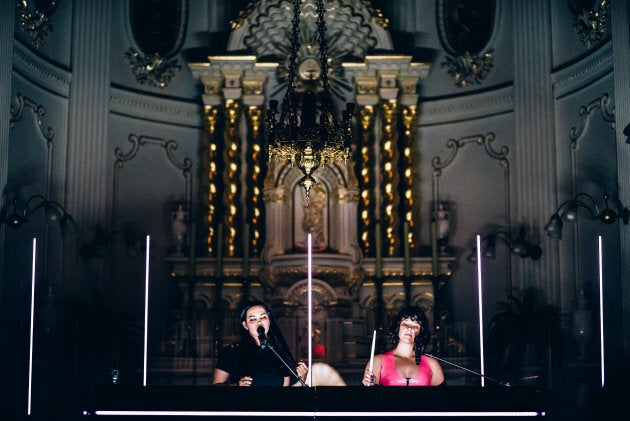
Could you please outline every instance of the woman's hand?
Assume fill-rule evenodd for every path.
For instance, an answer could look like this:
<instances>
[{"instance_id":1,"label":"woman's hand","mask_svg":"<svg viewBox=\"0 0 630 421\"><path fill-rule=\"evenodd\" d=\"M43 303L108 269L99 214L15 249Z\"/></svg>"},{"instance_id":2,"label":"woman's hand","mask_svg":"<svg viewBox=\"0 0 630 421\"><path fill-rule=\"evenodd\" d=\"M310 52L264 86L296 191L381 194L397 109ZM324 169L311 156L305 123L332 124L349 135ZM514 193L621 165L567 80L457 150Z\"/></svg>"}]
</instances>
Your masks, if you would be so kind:
<instances>
[{"instance_id":1,"label":"woman's hand","mask_svg":"<svg viewBox=\"0 0 630 421\"><path fill-rule=\"evenodd\" d=\"M253 381L253 378L249 376L245 376L240 378L237 384L237 386L251 386Z\"/></svg>"},{"instance_id":2,"label":"woman's hand","mask_svg":"<svg viewBox=\"0 0 630 421\"><path fill-rule=\"evenodd\" d=\"M364 374L364 376L362 380L362 384L365 386L375 386L376 380L375 376L373 373L366 370Z\"/></svg>"},{"instance_id":3,"label":"woman's hand","mask_svg":"<svg viewBox=\"0 0 630 421\"><path fill-rule=\"evenodd\" d=\"M302 381L306 381L307 376L308 372L308 367L304 361L299 361L299 362L296 369L297 373L302 380Z\"/></svg>"}]
</instances>

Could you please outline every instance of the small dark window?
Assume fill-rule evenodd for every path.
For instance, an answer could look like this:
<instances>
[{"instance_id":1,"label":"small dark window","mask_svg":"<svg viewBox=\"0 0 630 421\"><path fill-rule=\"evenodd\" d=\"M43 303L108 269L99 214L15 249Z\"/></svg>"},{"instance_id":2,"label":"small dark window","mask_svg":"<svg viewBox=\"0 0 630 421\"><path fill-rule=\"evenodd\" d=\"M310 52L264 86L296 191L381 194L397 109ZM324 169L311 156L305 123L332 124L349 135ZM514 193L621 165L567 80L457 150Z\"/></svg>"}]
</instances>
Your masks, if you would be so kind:
<instances>
[{"instance_id":1,"label":"small dark window","mask_svg":"<svg viewBox=\"0 0 630 421\"><path fill-rule=\"evenodd\" d=\"M479 54L487 45L493 32L494 26L496 5L494 0L437 0L437 15L440 38L443 46L448 53L455 55L462 55L466 53Z\"/></svg>"},{"instance_id":2,"label":"small dark window","mask_svg":"<svg viewBox=\"0 0 630 421\"><path fill-rule=\"evenodd\" d=\"M158 54L165 59L177 54L182 45L184 40L187 21L187 0L130 0L130 23L133 36L139 50L146 55Z\"/></svg>"}]
</instances>

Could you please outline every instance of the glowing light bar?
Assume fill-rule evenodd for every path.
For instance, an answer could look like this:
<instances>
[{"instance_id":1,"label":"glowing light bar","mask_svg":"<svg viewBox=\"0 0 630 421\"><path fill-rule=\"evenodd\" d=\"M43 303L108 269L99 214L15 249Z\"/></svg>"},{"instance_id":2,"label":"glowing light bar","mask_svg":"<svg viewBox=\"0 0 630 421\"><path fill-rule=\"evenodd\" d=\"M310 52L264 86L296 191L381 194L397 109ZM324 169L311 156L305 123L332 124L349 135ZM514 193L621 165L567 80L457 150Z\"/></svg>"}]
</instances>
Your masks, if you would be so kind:
<instances>
[{"instance_id":1,"label":"glowing light bar","mask_svg":"<svg viewBox=\"0 0 630 421\"><path fill-rule=\"evenodd\" d=\"M33 348L34 316L35 294L36 266L36 248L37 242L36 238L33 238L32 255L31 289L31 302L30 315L29 356L28 390L27 407L27 413L30 417L32 408L32 382L33 360Z\"/></svg>"},{"instance_id":2,"label":"glowing light bar","mask_svg":"<svg viewBox=\"0 0 630 421\"><path fill-rule=\"evenodd\" d=\"M312 367L312 234L308 233L308 276L307 274L308 282L308 367L309 373L312 373L311 369ZM308 386L311 387L312 385L312 375L308 376L309 381Z\"/></svg>"},{"instance_id":3,"label":"glowing light bar","mask_svg":"<svg viewBox=\"0 0 630 421\"><path fill-rule=\"evenodd\" d=\"M598 257L599 259L599 347L600 345L599 354L601 359L600 364L602 376L602 389L604 386L604 268L602 244L602 237L600 234L599 239Z\"/></svg>"},{"instance_id":4,"label":"glowing light bar","mask_svg":"<svg viewBox=\"0 0 630 421\"><path fill-rule=\"evenodd\" d=\"M148 234L146 237L146 242L145 275L145 292L144 315L144 338L143 361L143 386L147 386L147 348L148 326L148 310L149 288L149 267L150 245L150 237Z\"/></svg>"},{"instance_id":5,"label":"glowing light bar","mask_svg":"<svg viewBox=\"0 0 630 421\"><path fill-rule=\"evenodd\" d=\"M161 411L107 410L100 410L93 413L84 412L84 415L109 416L179 416L202 417L322 417L545 417L547 412L531 411L450 411L446 412L428 411L411 411L407 412L393 411L380 412L370 411L343 412L333 411L326 412L308 411L293 412L279 411Z\"/></svg>"},{"instance_id":6,"label":"glowing light bar","mask_svg":"<svg viewBox=\"0 0 630 421\"><path fill-rule=\"evenodd\" d=\"M476 249L477 253L477 267L478 289L478 296L479 330L480 354L480 360L481 386L485 387L484 350L483 319L482 289L482 276L481 239L481 235L478 234L476 238L477 245Z\"/></svg>"}]
</instances>

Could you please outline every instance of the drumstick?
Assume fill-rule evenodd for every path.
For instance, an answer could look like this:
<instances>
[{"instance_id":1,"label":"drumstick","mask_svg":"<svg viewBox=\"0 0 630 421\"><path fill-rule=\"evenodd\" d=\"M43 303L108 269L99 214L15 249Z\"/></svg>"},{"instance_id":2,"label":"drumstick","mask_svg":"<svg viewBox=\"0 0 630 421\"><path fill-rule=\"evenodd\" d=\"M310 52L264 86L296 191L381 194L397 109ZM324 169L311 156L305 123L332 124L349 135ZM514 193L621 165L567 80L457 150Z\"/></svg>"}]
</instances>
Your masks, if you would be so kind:
<instances>
[{"instance_id":1,"label":"drumstick","mask_svg":"<svg viewBox=\"0 0 630 421\"><path fill-rule=\"evenodd\" d=\"M371 350L371 355L369 363L369 372L372 373L373 371L373 364L375 349L376 330L374 330L372 343Z\"/></svg>"}]
</instances>

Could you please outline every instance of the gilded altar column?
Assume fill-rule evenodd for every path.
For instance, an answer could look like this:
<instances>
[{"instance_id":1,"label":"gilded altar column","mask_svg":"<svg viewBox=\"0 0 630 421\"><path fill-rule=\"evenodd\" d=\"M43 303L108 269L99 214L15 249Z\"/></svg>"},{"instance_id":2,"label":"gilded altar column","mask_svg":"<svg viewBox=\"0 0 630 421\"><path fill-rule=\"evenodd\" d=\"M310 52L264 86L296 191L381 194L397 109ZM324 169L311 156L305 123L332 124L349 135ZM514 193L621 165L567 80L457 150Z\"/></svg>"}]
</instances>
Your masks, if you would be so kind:
<instances>
[{"instance_id":1,"label":"gilded altar column","mask_svg":"<svg viewBox=\"0 0 630 421\"><path fill-rule=\"evenodd\" d=\"M412 254L417 248L417 244L415 240L417 206L414 191L414 144L416 139L417 109L418 96L416 87L419 79L418 75L399 75L397 79L400 91L399 100L401 111L400 116L404 130L399 141L399 145L401 168L401 189L403 200L400 204L400 211L399 213L407 225L406 236L403 240L407 242L410 254Z\"/></svg>"},{"instance_id":2,"label":"gilded altar column","mask_svg":"<svg viewBox=\"0 0 630 421\"><path fill-rule=\"evenodd\" d=\"M219 206L220 194L219 196L220 174L218 166L220 156L217 135L217 128L221 99L219 95L222 78L217 75L212 76L205 76L201 79L204 86L204 93L202 97L204 105L205 133L206 145L204 162L205 172L205 177L204 184L205 194L203 198L204 205L206 209L205 218L205 226L207 231L205 236L207 256L212 256L216 254L217 244L216 245L217 229L217 210Z\"/></svg>"},{"instance_id":3,"label":"gilded altar column","mask_svg":"<svg viewBox=\"0 0 630 421\"><path fill-rule=\"evenodd\" d=\"M266 172L265 159L264 142L262 126L264 120L263 115L263 109L265 98L263 88L266 78L264 74L246 75L243 81L243 103L246 108L247 134L244 145L246 166L245 171L246 204L245 215L246 226L249 231L244 237L248 239L247 244L244 244L243 256L259 256L264 242L264 204L262 200L262 194Z\"/></svg>"},{"instance_id":4,"label":"gilded altar column","mask_svg":"<svg viewBox=\"0 0 630 421\"><path fill-rule=\"evenodd\" d=\"M241 170L241 138L239 128L241 113L241 97L242 93L241 80L243 70L238 68L224 68L222 72L225 80L225 85L223 89L225 126L223 136L224 147L223 152L224 169L223 174L223 195L222 199L224 212L223 218L224 224L224 239L223 244L227 257L236 257L237 246L241 250L236 239L240 238L241 216L240 196L241 192L240 174Z\"/></svg>"},{"instance_id":5,"label":"gilded altar column","mask_svg":"<svg viewBox=\"0 0 630 421\"><path fill-rule=\"evenodd\" d=\"M379 70L380 83L379 94L381 98L382 136L380 147L381 192L380 217L383 227L384 236L383 240L384 248L384 256L396 256L400 248L400 219L398 214L399 196L398 191L400 178L398 171L399 156L398 149L398 133L397 129L398 119L398 90L396 83L397 69Z\"/></svg>"},{"instance_id":6,"label":"gilded altar column","mask_svg":"<svg viewBox=\"0 0 630 421\"><path fill-rule=\"evenodd\" d=\"M358 237L360 241L360 247L364 255L373 256L375 252L374 244L375 240L374 223L374 218L377 200L375 190L376 181L375 166L375 139L374 130L377 107L379 99L377 94L378 80L374 75L369 76L356 76L355 79L357 91L356 102L358 106L359 124L359 143L356 154L359 196L358 212L359 216L358 225Z\"/></svg>"}]
</instances>

